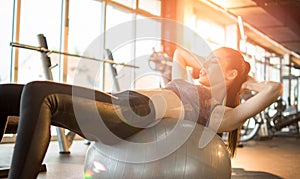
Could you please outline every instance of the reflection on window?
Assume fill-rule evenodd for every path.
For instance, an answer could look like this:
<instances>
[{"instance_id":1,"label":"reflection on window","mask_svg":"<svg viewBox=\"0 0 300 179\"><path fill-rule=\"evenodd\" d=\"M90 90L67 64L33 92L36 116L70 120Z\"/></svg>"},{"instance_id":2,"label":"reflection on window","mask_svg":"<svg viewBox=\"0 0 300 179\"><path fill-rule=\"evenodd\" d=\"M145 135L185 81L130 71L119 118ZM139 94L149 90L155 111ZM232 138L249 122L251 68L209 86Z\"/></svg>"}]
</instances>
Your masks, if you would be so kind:
<instances>
[{"instance_id":1,"label":"reflection on window","mask_svg":"<svg viewBox=\"0 0 300 179\"><path fill-rule=\"evenodd\" d=\"M23 0L21 6L20 43L36 46L39 46L37 39L37 34L44 34L47 39L48 49L59 49L60 45L60 33L61 11L61 0L46 0L42 1L38 0ZM36 52L29 50L23 49L19 51L19 62L18 83L24 83L38 79L45 79L44 74L42 70L32 71L34 69L41 69L40 62L40 54Z\"/></svg>"},{"instance_id":2,"label":"reflection on window","mask_svg":"<svg viewBox=\"0 0 300 179\"><path fill-rule=\"evenodd\" d=\"M138 3L139 8L148 12L154 15L160 16L161 14L161 0L139 0L139 5Z\"/></svg>"},{"instance_id":3,"label":"reflection on window","mask_svg":"<svg viewBox=\"0 0 300 179\"><path fill-rule=\"evenodd\" d=\"M10 81L11 58L11 48L9 45L11 41L12 33L12 23L13 5L13 1L0 1L0 27L1 25L0 32L0 47L1 51L0 56L0 83L6 83Z\"/></svg>"},{"instance_id":4,"label":"reflection on window","mask_svg":"<svg viewBox=\"0 0 300 179\"><path fill-rule=\"evenodd\" d=\"M136 8L136 0L111 0L113 1L121 4L134 9Z\"/></svg>"},{"instance_id":5,"label":"reflection on window","mask_svg":"<svg viewBox=\"0 0 300 179\"><path fill-rule=\"evenodd\" d=\"M101 35L101 29L103 25L102 16L102 3L97 1L88 0L70 0L69 19L69 27L68 48L68 52L73 54L89 56L89 54L84 54L87 49L92 42L97 39L97 37ZM95 63L94 61L83 59L71 57L69 55L68 59L67 82L68 83L89 87L97 86L96 78L94 74L93 67L98 67L101 63ZM100 54L100 49L95 49L96 53ZM98 55L97 56L90 56L95 58L102 58ZM76 82L73 81L76 80Z\"/></svg>"}]
</instances>

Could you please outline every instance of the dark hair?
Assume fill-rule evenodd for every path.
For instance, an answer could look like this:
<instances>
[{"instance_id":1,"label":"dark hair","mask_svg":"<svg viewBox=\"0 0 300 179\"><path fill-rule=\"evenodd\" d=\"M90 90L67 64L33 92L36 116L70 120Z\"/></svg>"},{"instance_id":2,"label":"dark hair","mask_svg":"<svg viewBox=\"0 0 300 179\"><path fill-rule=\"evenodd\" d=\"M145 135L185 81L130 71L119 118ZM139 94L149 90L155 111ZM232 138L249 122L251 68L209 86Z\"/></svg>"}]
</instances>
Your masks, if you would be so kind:
<instances>
[{"instance_id":1,"label":"dark hair","mask_svg":"<svg viewBox=\"0 0 300 179\"><path fill-rule=\"evenodd\" d=\"M249 71L250 71L250 64L244 60L244 58L240 52L231 48L226 47L222 47L217 50L223 50L227 53L221 58L227 60L229 63L229 68L234 69L238 71L238 74L231 86L227 88L226 104L225 105L233 108L240 104L240 89L242 84L247 80ZM239 140L240 128L239 128L229 132L228 137L228 147L232 158L235 154L236 150Z\"/></svg>"}]
</instances>

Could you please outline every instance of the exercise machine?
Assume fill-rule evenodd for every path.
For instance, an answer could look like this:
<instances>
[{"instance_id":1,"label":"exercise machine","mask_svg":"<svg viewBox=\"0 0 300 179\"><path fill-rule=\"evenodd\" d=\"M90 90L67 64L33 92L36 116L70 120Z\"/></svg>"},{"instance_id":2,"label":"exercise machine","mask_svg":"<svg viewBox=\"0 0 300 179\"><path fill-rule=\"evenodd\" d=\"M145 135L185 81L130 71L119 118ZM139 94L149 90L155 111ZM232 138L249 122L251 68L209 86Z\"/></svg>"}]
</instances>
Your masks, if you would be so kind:
<instances>
[{"instance_id":1,"label":"exercise machine","mask_svg":"<svg viewBox=\"0 0 300 179\"><path fill-rule=\"evenodd\" d=\"M117 73L115 67L117 65L133 68L139 68L136 66L123 63L116 63L113 59L110 50L106 49L107 57L110 59L100 59L92 57L85 56L73 54L65 52L50 50L48 48L46 37L42 34L38 34L37 37L38 37L39 47L13 42L10 44L12 47L28 49L29 50L33 50L37 51L41 53L42 62L45 75L47 80L53 80L51 69L52 68L51 61L49 54L54 53L54 54L65 55L90 60L106 63L110 64L113 74L114 82L115 86L119 89L119 87L118 83L116 83L117 78L116 80ZM65 135L65 129L61 128L57 128L57 134L59 145L60 153L65 154L66 154L70 153L69 149L75 136L74 132L69 132Z\"/></svg>"},{"instance_id":2,"label":"exercise machine","mask_svg":"<svg viewBox=\"0 0 300 179\"><path fill-rule=\"evenodd\" d=\"M84 56L77 55L64 52L56 51L49 50L48 47L46 37L42 34L38 34L38 39L39 47L27 45L22 44L13 42L10 44L12 47L28 49L29 50L33 50L37 51L41 53L42 65L42 69L44 70L45 78L48 80L53 80L51 69L56 66L51 66L51 60L49 56L50 53L54 53L62 55L67 55L75 57L84 58L84 59L93 60L105 63L109 63L114 71L113 72L113 76L115 80L117 73L115 65L120 65L133 68L138 68L137 66L124 64L125 63L114 63L112 56L110 54L111 60L104 59L100 59ZM57 134L60 152L60 153L64 154L68 154L70 153L69 149L76 134L72 132L65 133L65 129L61 128L57 128ZM4 133L16 133L18 128L19 118L18 116L9 116L8 123L4 125L3 132L1 129L1 139ZM0 166L0 177L7 177L9 172L9 166ZM46 171L46 165L42 164L40 171ZM2 128L2 123L1 126Z\"/></svg>"}]
</instances>

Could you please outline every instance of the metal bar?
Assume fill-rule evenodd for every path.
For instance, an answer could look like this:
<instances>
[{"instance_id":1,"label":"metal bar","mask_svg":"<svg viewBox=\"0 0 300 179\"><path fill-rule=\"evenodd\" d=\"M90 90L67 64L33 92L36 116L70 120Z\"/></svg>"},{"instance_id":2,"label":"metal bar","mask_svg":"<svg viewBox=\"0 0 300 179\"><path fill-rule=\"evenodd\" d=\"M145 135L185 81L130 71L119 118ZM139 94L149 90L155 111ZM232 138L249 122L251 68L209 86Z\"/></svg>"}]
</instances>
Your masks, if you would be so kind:
<instances>
[{"instance_id":1,"label":"metal bar","mask_svg":"<svg viewBox=\"0 0 300 179\"><path fill-rule=\"evenodd\" d=\"M40 51L41 53L42 63L44 71L45 76L47 79L52 81L53 79L52 73L50 67L51 69L51 60L49 56L48 57L47 52L44 52ZM39 44L42 47L40 48L44 48L47 49L48 47L46 39L44 35L42 34L38 34L37 36Z\"/></svg>"},{"instance_id":2,"label":"metal bar","mask_svg":"<svg viewBox=\"0 0 300 179\"><path fill-rule=\"evenodd\" d=\"M69 10L70 2L69 0L65 0L65 5L64 18L64 22L63 33L64 31L63 38L64 36L63 43L63 51L70 51L68 50L69 42ZM61 59L60 64L62 65L60 71L62 76L61 77L60 75L62 82L67 82L68 67L68 56L63 56L63 59Z\"/></svg>"},{"instance_id":3,"label":"metal bar","mask_svg":"<svg viewBox=\"0 0 300 179\"><path fill-rule=\"evenodd\" d=\"M126 63L117 63L111 60L105 59L100 59L92 57L84 56L80 55L72 54L65 52L57 51L53 50L49 50L49 49L43 47L39 47L28 45L23 44L15 42L11 42L10 44L12 47L21 48L43 52L49 54L49 53L53 53L57 54L70 56L74 57L83 58L85 59L97 61L106 63L118 65L126 67L136 68L140 68L138 66L125 64Z\"/></svg>"},{"instance_id":4,"label":"metal bar","mask_svg":"<svg viewBox=\"0 0 300 179\"><path fill-rule=\"evenodd\" d=\"M20 47L22 48L24 47L26 50L26 48L34 50L41 52L41 56L42 60L43 68L45 76L47 79L52 81L53 79L52 73L50 68L51 66L51 60L49 56L47 56L48 50L47 51L48 47L46 37L42 34L38 34L37 36L40 47L28 46L26 46ZM68 141L65 135L65 130L62 128L56 127L58 140L59 145L60 153L68 154L70 153L69 149L68 145L69 147Z\"/></svg>"},{"instance_id":5,"label":"metal bar","mask_svg":"<svg viewBox=\"0 0 300 179\"><path fill-rule=\"evenodd\" d=\"M117 71L113 64L110 64L111 72L112 72L112 76L114 84L114 87L116 91L120 91L120 88L119 83L117 77L118 76ZM106 55L107 58L113 61L114 61L111 51L109 49L105 49Z\"/></svg>"},{"instance_id":6,"label":"metal bar","mask_svg":"<svg viewBox=\"0 0 300 179\"><path fill-rule=\"evenodd\" d=\"M15 40L18 41L19 41L20 35L20 30L21 26L20 28L21 12L21 0L18 0L17 3L17 7L16 11L17 9L16 16L16 21L15 25L16 29L15 34L12 35L15 35ZM13 69L12 67L13 79L10 79L14 81L12 82L16 82L18 81L19 65L19 53L18 49L15 49L14 53L15 51L14 62L12 63Z\"/></svg>"}]
</instances>

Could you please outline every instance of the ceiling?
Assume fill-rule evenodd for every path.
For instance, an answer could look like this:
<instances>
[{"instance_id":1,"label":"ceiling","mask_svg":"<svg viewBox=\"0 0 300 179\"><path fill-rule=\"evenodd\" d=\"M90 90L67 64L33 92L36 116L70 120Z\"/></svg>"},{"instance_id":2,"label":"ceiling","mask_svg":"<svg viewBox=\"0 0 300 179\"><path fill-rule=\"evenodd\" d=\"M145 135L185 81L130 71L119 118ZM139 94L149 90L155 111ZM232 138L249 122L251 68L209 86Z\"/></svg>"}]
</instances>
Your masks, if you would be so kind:
<instances>
[{"instance_id":1,"label":"ceiling","mask_svg":"<svg viewBox=\"0 0 300 179\"><path fill-rule=\"evenodd\" d=\"M300 51L300 0L207 0L211 3L222 9L226 12L236 17L241 16L244 23L248 24L248 30L246 35L253 41L258 41L258 44L262 44L266 48L271 49L280 54L284 54L288 53L291 54L299 59ZM262 39L255 38L255 35L253 34L253 30L257 33L259 32L272 42L276 42L269 44L262 42Z\"/></svg>"}]
</instances>

